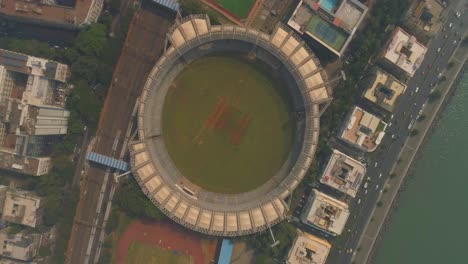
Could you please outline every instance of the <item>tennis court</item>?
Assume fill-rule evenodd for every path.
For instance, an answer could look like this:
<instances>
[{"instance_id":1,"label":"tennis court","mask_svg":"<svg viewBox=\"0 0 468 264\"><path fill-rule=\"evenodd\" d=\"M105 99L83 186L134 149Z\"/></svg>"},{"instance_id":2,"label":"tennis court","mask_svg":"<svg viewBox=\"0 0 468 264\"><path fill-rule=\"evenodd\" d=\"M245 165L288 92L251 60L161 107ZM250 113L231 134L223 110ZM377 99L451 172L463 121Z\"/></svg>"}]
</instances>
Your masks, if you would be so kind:
<instances>
[{"instance_id":1,"label":"tennis court","mask_svg":"<svg viewBox=\"0 0 468 264\"><path fill-rule=\"evenodd\" d=\"M327 21L326 21L319 16L314 14L311 18L307 25L307 30L314 36L319 39L332 48L339 52L343 46L348 36L346 33L337 28Z\"/></svg>"}]
</instances>

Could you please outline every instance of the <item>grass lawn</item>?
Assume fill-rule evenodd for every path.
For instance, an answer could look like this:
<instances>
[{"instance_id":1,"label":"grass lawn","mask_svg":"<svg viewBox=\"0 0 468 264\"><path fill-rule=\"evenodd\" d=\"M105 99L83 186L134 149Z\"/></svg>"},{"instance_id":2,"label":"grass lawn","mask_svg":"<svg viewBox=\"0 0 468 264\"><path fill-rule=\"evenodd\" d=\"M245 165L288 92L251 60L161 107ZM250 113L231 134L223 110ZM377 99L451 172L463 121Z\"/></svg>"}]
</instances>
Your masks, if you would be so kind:
<instances>
[{"instance_id":1,"label":"grass lawn","mask_svg":"<svg viewBox=\"0 0 468 264\"><path fill-rule=\"evenodd\" d=\"M167 94L163 111L163 137L169 154L176 165L185 177L194 183L209 191L225 193L239 193L251 190L261 185L277 172L286 160L291 148L293 131L287 104L279 84L253 64L233 57L224 56L220 57L206 57L191 64L178 76Z\"/></svg>"},{"instance_id":2,"label":"grass lawn","mask_svg":"<svg viewBox=\"0 0 468 264\"><path fill-rule=\"evenodd\" d=\"M136 242L132 242L129 247L126 262L128 264L185 264L192 264L193 260L192 256L181 253L174 253L173 251L160 248L147 244Z\"/></svg>"},{"instance_id":3,"label":"grass lawn","mask_svg":"<svg viewBox=\"0 0 468 264\"><path fill-rule=\"evenodd\" d=\"M246 18L251 7L254 2L254 0L215 0L218 4L226 9L238 17L242 19L242 18Z\"/></svg>"}]
</instances>

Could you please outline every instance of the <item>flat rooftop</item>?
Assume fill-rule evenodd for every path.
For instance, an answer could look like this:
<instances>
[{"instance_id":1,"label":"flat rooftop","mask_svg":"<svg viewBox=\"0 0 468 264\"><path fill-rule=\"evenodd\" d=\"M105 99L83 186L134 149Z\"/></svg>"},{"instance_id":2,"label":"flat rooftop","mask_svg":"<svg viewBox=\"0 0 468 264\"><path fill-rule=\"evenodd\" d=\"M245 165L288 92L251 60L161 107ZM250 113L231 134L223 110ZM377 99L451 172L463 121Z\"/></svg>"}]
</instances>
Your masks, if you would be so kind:
<instances>
[{"instance_id":1,"label":"flat rooftop","mask_svg":"<svg viewBox=\"0 0 468 264\"><path fill-rule=\"evenodd\" d=\"M357 106L355 106L352 111L350 115L348 116L342 129L340 137L344 140L368 152L374 151L380 143L385 133L386 127L388 125L379 118L372 114L371 114Z\"/></svg>"},{"instance_id":2,"label":"flat rooftop","mask_svg":"<svg viewBox=\"0 0 468 264\"><path fill-rule=\"evenodd\" d=\"M365 5L356 0L301 0L289 20L288 25L302 34L307 34L337 55L341 56L345 50L366 13L368 9Z\"/></svg>"},{"instance_id":3,"label":"flat rooftop","mask_svg":"<svg viewBox=\"0 0 468 264\"><path fill-rule=\"evenodd\" d=\"M77 0L74 7L69 7L65 6L44 4L42 0L31 0L27 1L17 0L0 0L0 14L30 21L37 22L42 22L48 24L54 24L75 27L85 23L96 22L102 8L103 0Z\"/></svg>"},{"instance_id":4,"label":"flat rooftop","mask_svg":"<svg viewBox=\"0 0 468 264\"><path fill-rule=\"evenodd\" d=\"M391 39L384 52L384 58L391 62L408 74L409 76L413 76L415 72L421 64L427 51L426 47L417 41L416 37L409 34L399 27L397 27L392 34Z\"/></svg>"},{"instance_id":5,"label":"flat rooftop","mask_svg":"<svg viewBox=\"0 0 468 264\"><path fill-rule=\"evenodd\" d=\"M333 235L339 235L342 233L349 216L350 212L347 204L314 189L311 198L310 203L309 201L310 206L303 218L303 222Z\"/></svg>"},{"instance_id":6,"label":"flat rooftop","mask_svg":"<svg viewBox=\"0 0 468 264\"><path fill-rule=\"evenodd\" d=\"M366 168L363 164L356 160L337 150L333 150L333 152L324 171L320 180L321 183L327 185L348 195L355 198L366 172Z\"/></svg>"},{"instance_id":7,"label":"flat rooftop","mask_svg":"<svg viewBox=\"0 0 468 264\"><path fill-rule=\"evenodd\" d=\"M288 264L323 264L325 263L332 245L327 241L323 239L317 237L305 232L299 231L288 254L286 262Z\"/></svg>"},{"instance_id":8,"label":"flat rooftop","mask_svg":"<svg viewBox=\"0 0 468 264\"><path fill-rule=\"evenodd\" d=\"M406 85L396 79L393 75L389 74L378 68L375 68L372 72L371 79L365 92L364 97L370 101L378 105L384 109L390 112L394 111L395 104L400 95L404 93L406 89Z\"/></svg>"}]
</instances>

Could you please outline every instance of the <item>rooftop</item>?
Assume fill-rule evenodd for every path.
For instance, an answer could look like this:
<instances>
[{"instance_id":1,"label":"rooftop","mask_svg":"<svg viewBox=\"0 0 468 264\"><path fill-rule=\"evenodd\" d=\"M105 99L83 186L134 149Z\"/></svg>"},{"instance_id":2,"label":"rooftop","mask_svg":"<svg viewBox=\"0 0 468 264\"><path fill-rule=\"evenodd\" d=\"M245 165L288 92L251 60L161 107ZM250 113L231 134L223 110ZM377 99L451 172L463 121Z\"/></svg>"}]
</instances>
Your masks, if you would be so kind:
<instances>
[{"instance_id":1,"label":"rooftop","mask_svg":"<svg viewBox=\"0 0 468 264\"><path fill-rule=\"evenodd\" d=\"M289 20L288 25L302 34L306 33L314 39L339 56L343 54L345 50L366 13L368 9L365 5L356 0L301 0Z\"/></svg>"},{"instance_id":2,"label":"rooftop","mask_svg":"<svg viewBox=\"0 0 468 264\"><path fill-rule=\"evenodd\" d=\"M355 106L345 122L340 137L344 140L356 146L369 152L374 151L380 143L384 135L387 124L377 117L360 108L357 106Z\"/></svg>"},{"instance_id":3,"label":"rooftop","mask_svg":"<svg viewBox=\"0 0 468 264\"><path fill-rule=\"evenodd\" d=\"M387 73L380 69L376 68L372 73L372 77L368 87L364 95L365 98L375 103L387 111L392 112L394 108L396 102L400 95L404 93L406 89L406 85L396 79L394 76Z\"/></svg>"},{"instance_id":4,"label":"rooftop","mask_svg":"<svg viewBox=\"0 0 468 264\"><path fill-rule=\"evenodd\" d=\"M83 0L75 1L74 7L48 4L46 3L51 1L35 0L26 1L20 0L0 0L0 14L38 23L55 25L59 25L67 27L75 27L97 21L103 5L103 0Z\"/></svg>"},{"instance_id":5,"label":"rooftop","mask_svg":"<svg viewBox=\"0 0 468 264\"><path fill-rule=\"evenodd\" d=\"M427 51L426 47L417 41L416 37L409 34L399 27L397 27L392 34L391 39L384 52L384 57L391 62L408 74L409 76L413 76L415 72L421 64Z\"/></svg>"},{"instance_id":6,"label":"rooftop","mask_svg":"<svg viewBox=\"0 0 468 264\"><path fill-rule=\"evenodd\" d=\"M333 150L333 152L325 169L320 180L320 182L344 193L352 197L355 197L358 191L366 172L366 168L363 164L356 160L337 150Z\"/></svg>"},{"instance_id":7,"label":"rooftop","mask_svg":"<svg viewBox=\"0 0 468 264\"><path fill-rule=\"evenodd\" d=\"M347 204L314 189L310 199L308 208L309 208L303 217L303 222L333 235L339 235L342 233L350 213Z\"/></svg>"},{"instance_id":8,"label":"rooftop","mask_svg":"<svg viewBox=\"0 0 468 264\"><path fill-rule=\"evenodd\" d=\"M325 240L319 238L308 233L303 232L299 231L291 248L288 255L286 263L289 264L324 264L328 256L331 247L330 243Z\"/></svg>"},{"instance_id":9,"label":"rooftop","mask_svg":"<svg viewBox=\"0 0 468 264\"><path fill-rule=\"evenodd\" d=\"M0 49L0 168L36 176L48 173L50 159L45 152L47 143L53 140L50 136L67 134L69 112L62 107L65 103L67 86L65 82L69 74L68 66L54 61Z\"/></svg>"},{"instance_id":10,"label":"rooftop","mask_svg":"<svg viewBox=\"0 0 468 264\"><path fill-rule=\"evenodd\" d=\"M28 261L37 255L37 251L39 246L40 234L32 234L18 233L14 235L9 235L7 229L0 230L0 255L17 260L24 261Z\"/></svg>"},{"instance_id":11,"label":"rooftop","mask_svg":"<svg viewBox=\"0 0 468 264\"><path fill-rule=\"evenodd\" d=\"M2 220L9 222L23 225L33 227L37 226L41 220L41 208L40 206L41 198L36 196L31 193L25 191L13 190L9 190L6 195L5 200L3 207L3 211Z\"/></svg>"}]
</instances>

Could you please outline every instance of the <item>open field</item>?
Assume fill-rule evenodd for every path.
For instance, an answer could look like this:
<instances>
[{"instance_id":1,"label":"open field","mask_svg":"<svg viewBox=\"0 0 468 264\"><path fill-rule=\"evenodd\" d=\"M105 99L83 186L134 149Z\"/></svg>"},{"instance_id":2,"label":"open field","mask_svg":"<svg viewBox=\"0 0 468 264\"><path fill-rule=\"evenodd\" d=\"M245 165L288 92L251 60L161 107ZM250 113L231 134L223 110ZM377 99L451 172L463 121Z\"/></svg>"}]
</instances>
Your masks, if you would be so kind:
<instances>
[{"instance_id":1,"label":"open field","mask_svg":"<svg viewBox=\"0 0 468 264\"><path fill-rule=\"evenodd\" d=\"M232 13L241 19L247 17L249 11L251 7L255 0L214 0L216 3Z\"/></svg>"},{"instance_id":2,"label":"open field","mask_svg":"<svg viewBox=\"0 0 468 264\"><path fill-rule=\"evenodd\" d=\"M227 193L239 193L251 190L261 185L277 172L288 156L293 140L293 131L287 104L276 82L254 65L243 60L224 56L203 58L191 64L180 74L172 85L167 95L163 111L163 135L167 150L176 165L185 177L192 182L209 191Z\"/></svg>"},{"instance_id":3,"label":"open field","mask_svg":"<svg viewBox=\"0 0 468 264\"><path fill-rule=\"evenodd\" d=\"M161 263L170 264L193 264L193 258L189 255L188 255L174 251L161 248L147 244L136 242L132 242L129 247L126 262L128 264L157 264Z\"/></svg>"}]
</instances>

